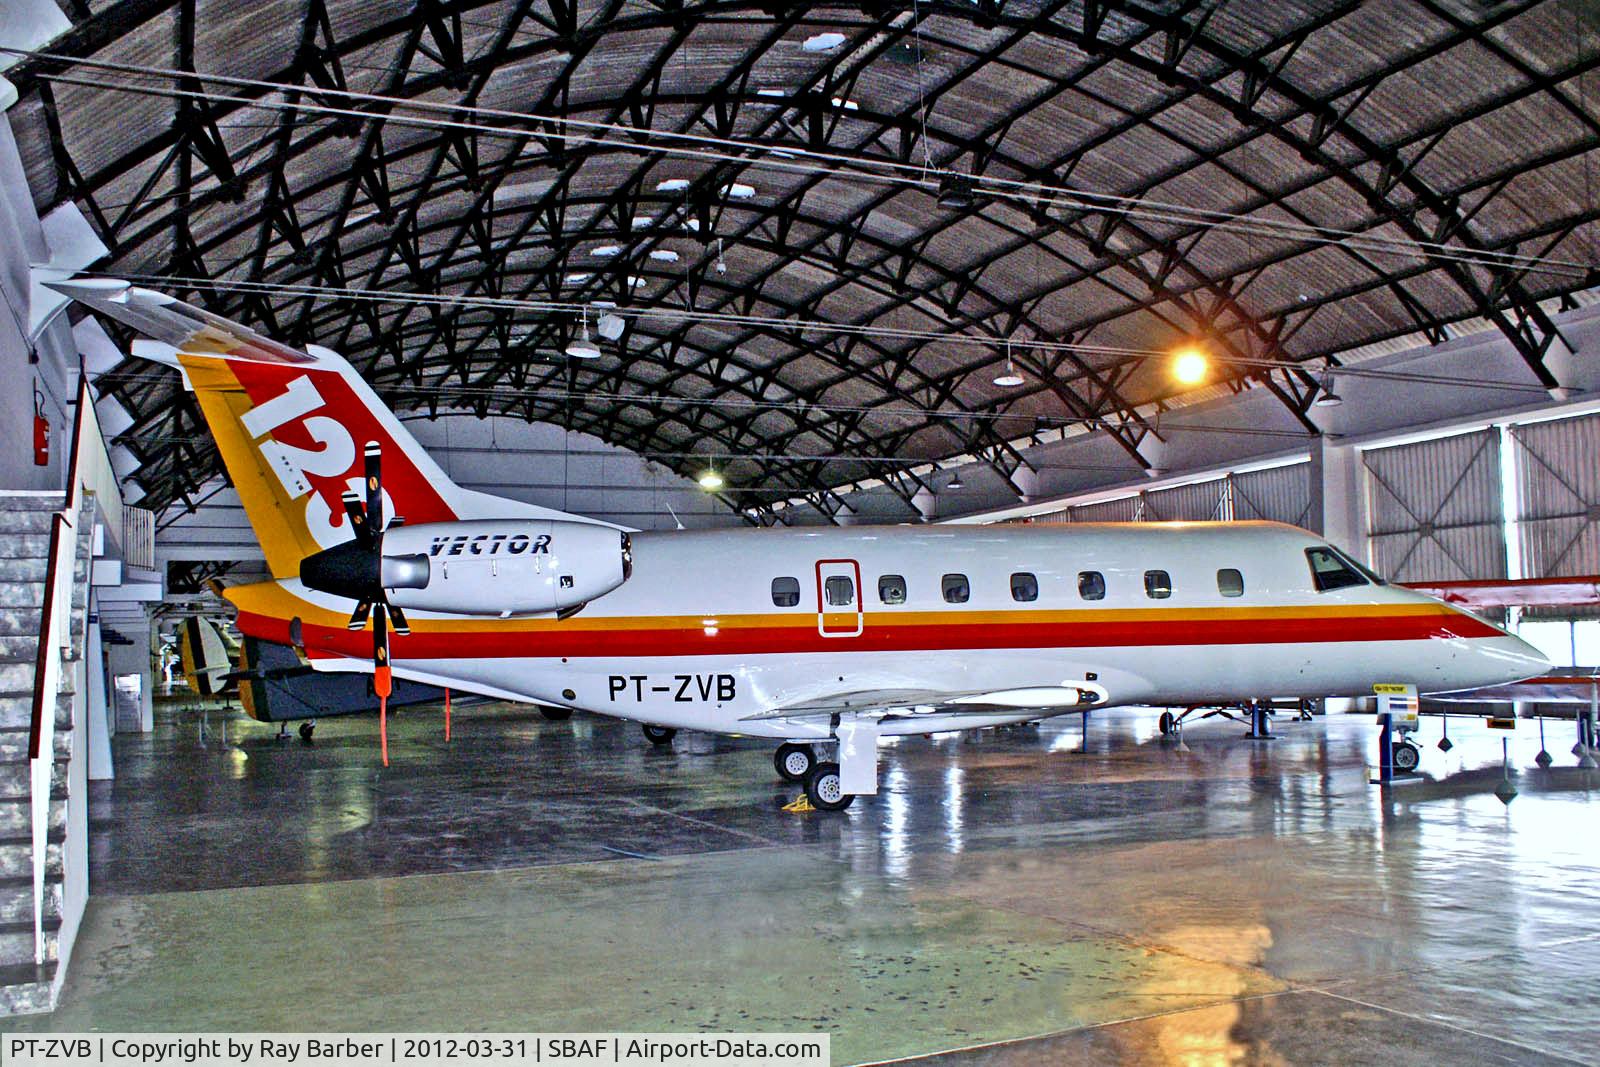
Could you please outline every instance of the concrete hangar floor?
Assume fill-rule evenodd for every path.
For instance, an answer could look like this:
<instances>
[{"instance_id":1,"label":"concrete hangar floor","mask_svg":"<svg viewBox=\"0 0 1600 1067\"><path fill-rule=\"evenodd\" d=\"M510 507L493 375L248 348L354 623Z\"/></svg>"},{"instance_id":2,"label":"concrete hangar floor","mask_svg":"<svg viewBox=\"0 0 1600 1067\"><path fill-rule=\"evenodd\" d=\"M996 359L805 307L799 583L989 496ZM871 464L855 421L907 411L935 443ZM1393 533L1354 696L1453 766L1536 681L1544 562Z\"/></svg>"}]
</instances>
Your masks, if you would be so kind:
<instances>
[{"instance_id":1,"label":"concrete hangar floor","mask_svg":"<svg viewBox=\"0 0 1600 1067\"><path fill-rule=\"evenodd\" d=\"M405 710L392 725L392 767L380 769L371 719L323 721L312 746L272 740L272 728L210 712L210 736L201 739L195 712L167 704L153 736L118 738L116 783L93 797L92 895L60 1009L17 1028L272 1031L448 1030L829 1031L838 1064L922 1057L941 1063L1593 1063L1600 950L1599 777L1565 756L1570 723L1550 723L1554 769L1536 769L1537 733L1525 722L1511 742L1521 795L1507 807L1495 798L1501 741L1473 720L1454 720L1448 756L1423 733L1429 781L1384 795L1366 783L1375 732L1369 717L1280 724L1278 740L1254 743L1220 719L1187 726L1181 745L1159 738L1154 712L1064 719L1029 728L900 742L887 750L880 793L842 814L782 812L797 791L774 778L769 746L681 734L670 749L653 749L632 725L581 716L560 724L503 704L456 710L454 739L446 745L436 709Z\"/></svg>"}]
</instances>

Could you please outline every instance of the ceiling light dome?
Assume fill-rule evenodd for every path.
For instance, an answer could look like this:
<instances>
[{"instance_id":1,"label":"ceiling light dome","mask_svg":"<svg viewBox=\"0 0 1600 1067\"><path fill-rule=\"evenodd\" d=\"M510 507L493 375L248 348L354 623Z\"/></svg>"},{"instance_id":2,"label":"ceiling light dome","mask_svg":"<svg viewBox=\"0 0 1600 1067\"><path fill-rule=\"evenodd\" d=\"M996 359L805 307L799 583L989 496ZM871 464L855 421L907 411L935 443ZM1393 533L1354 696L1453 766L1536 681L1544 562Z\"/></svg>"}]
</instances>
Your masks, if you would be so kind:
<instances>
[{"instance_id":1,"label":"ceiling light dome","mask_svg":"<svg viewBox=\"0 0 1600 1067\"><path fill-rule=\"evenodd\" d=\"M569 357L577 359L595 359L600 357L602 353L591 339L587 323L587 305L582 313L581 337L570 342L565 349L565 354Z\"/></svg>"},{"instance_id":2,"label":"ceiling light dome","mask_svg":"<svg viewBox=\"0 0 1600 1067\"><path fill-rule=\"evenodd\" d=\"M1330 371L1324 373L1319 382L1319 394L1314 403L1317 407L1336 407L1343 403L1342 398L1335 392L1332 372Z\"/></svg>"},{"instance_id":3,"label":"ceiling light dome","mask_svg":"<svg viewBox=\"0 0 1600 1067\"><path fill-rule=\"evenodd\" d=\"M949 210L960 210L972 207L974 202L974 188L972 178L963 175L948 174L941 177L937 197L937 207Z\"/></svg>"},{"instance_id":4,"label":"ceiling light dome","mask_svg":"<svg viewBox=\"0 0 1600 1067\"><path fill-rule=\"evenodd\" d=\"M1012 388L1019 387L1025 384L1025 378L1017 371L1010 352L1011 344L1008 340L1006 348L1006 363L1004 371L993 379L994 385L1006 388Z\"/></svg>"}]
</instances>

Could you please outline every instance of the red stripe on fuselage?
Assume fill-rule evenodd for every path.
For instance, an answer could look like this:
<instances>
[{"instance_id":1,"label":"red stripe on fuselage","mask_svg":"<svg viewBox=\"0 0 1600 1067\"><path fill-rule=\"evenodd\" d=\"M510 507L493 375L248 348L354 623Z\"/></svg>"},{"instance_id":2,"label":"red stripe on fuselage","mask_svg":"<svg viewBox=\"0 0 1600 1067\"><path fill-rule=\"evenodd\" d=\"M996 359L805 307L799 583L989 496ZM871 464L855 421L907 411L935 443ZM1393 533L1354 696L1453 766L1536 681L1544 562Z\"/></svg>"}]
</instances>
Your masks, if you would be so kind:
<instances>
[{"instance_id":1,"label":"red stripe on fuselage","mask_svg":"<svg viewBox=\"0 0 1600 1067\"><path fill-rule=\"evenodd\" d=\"M704 629L651 627L643 622L638 628L595 630L562 629L461 632L418 632L390 638L392 659L675 657L717 655L727 656L860 651L895 652L1155 646L1190 646L1354 642L1498 637L1501 632L1469 615L1448 615L1210 619L1202 615L1176 620L1106 622L891 624L869 622L860 636L831 638L820 635L813 626L729 627L708 634ZM307 652L362 657L371 656L370 636L359 631L307 624L302 629ZM237 626L248 635L287 644L287 621L241 612Z\"/></svg>"}]
</instances>

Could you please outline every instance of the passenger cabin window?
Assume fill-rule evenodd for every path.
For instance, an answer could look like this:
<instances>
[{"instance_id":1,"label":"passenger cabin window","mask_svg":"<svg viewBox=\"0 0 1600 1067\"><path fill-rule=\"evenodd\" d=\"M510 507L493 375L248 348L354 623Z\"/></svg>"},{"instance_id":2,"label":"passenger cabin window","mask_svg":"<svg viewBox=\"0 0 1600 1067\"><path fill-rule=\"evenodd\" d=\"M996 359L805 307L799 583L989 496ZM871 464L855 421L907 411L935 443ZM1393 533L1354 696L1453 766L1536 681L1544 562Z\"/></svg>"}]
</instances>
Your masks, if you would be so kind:
<instances>
[{"instance_id":1,"label":"passenger cabin window","mask_svg":"<svg viewBox=\"0 0 1600 1067\"><path fill-rule=\"evenodd\" d=\"M798 605L800 600L800 586L797 578L791 577L780 577L772 580L771 587L772 600L775 606L782 607L794 607Z\"/></svg>"},{"instance_id":2,"label":"passenger cabin window","mask_svg":"<svg viewBox=\"0 0 1600 1067\"><path fill-rule=\"evenodd\" d=\"M1011 575L1010 582L1011 594L1014 601L1023 602L1032 602L1037 600L1039 592L1038 582L1034 574L1026 572L1016 572Z\"/></svg>"},{"instance_id":3,"label":"passenger cabin window","mask_svg":"<svg viewBox=\"0 0 1600 1067\"><path fill-rule=\"evenodd\" d=\"M1078 574L1078 589L1081 598L1085 600L1101 600L1105 598L1106 592L1105 578L1101 572L1085 571Z\"/></svg>"},{"instance_id":4,"label":"passenger cabin window","mask_svg":"<svg viewBox=\"0 0 1600 1067\"><path fill-rule=\"evenodd\" d=\"M1169 598L1172 593L1172 585L1169 573L1163 570L1147 570L1144 574L1144 583L1147 596L1153 599L1162 599Z\"/></svg>"},{"instance_id":5,"label":"passenger cabin window","mask_svg":"<svg viewBox=\"0 0 1600 1067\"><path fill-rule=\"evenodd\" d=\"M878 592L881 602L888 605L896 605L905 604L907 597L907 588L905 578L900 575L884 575L879 578L878 585Z\"/></svg>"},{"instance_id":6,"label":"passenger cabin window","mask_svg":"<svg viewBox=\"0 0 1600 1067\"><path fill-rule=\"evenodd\" d=\"M947 603L964 603L968 601L970 596L970 586L966 575L957 573L950 573L942 576L941 587L943 598Z\"/></svg>"},{"instance_id":7,"label":"passenger cabin window","mask_svg":"<svg viewBox=\"0 0 1600 1067\"><path fill-rule=\"evenodd\" d=\"M1323 592L1367 584L1367 579L1330 548L1307 548L1306 554L1310 567L1316 591Z\"/></svg>"},{"instance_id":8,"label":"passenger cabin window","mask_svg":"<svg viewBox=\"0 0 1600 1067\"><path fill-rule=\"evenodd\" d=\"M1241 571L1230 567L1217 570L1217 585L1219 593L1225 597L1241 597L1244 592L1244 582Z\"/></svg>"},{"instance_id":9,"label":"passenger cabin window","mask_svg":"<svg viewBox=\"0 0 1600 1067\"><path fill-rule=\"evenodd\" d=\"M853 580L846 576L837 575L827 577L825 583L825 595L828 606L835 607L852 607L855 603L855 593Z\"/></svg>"}]
</instances>

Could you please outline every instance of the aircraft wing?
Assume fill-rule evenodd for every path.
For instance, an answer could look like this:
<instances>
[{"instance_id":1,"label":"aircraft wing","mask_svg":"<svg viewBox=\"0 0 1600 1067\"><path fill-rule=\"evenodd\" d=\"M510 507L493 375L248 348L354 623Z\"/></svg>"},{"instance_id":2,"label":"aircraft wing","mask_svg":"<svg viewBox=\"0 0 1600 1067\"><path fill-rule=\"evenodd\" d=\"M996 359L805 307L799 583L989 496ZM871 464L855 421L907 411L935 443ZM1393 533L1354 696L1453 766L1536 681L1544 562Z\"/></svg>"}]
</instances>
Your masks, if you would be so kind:
<instances>
[{"instance_id":1,"label":"aircraft wing","mask_svg":"<svg viewBox=\"0 0 1600 1067\"><path fill-rule=\"evenodd\" d=\"M1509 607L1563 607L1600 605L1600 575L1542 578L1513 580L1509 579L1422 583L1404 583L1406 587L1438 598L1450 604L1476 610Z\"/></svg>"},{"instance_id":2,"label":"aircraft wing","mask_svg":"<svg viewBox=\"0 0 1600 1067\"><path fill-rule=\"evenodd\" d=\"M1500 703L1517 701L1566 704L1589 704L1600 684L1600 669L1566 669L1560 673L1533 678L1517 682L1471 690L1429 695L1427 700L1450 703Z\"/></svg>"},{"instance_id":3,"label":"aircraft wing","mask_svg":"<svg viewBox=\"0 0 1600 1067\"><path fill-rule=\"evenodd\" d=\"M741 721L759 721L830 718L835 714L868 715L880 713L886 717L908 717L914 715L986 715L1003 718L1016 716L1021 712L1037 710L1044 714L1054 714L1096 706L1105 702L1105 694L1094 687L1050 686L1002 690L976 690L957 692L923 689L887 689L843 691L784 705L745 717Z\"/></svg>"}]
</instances>

